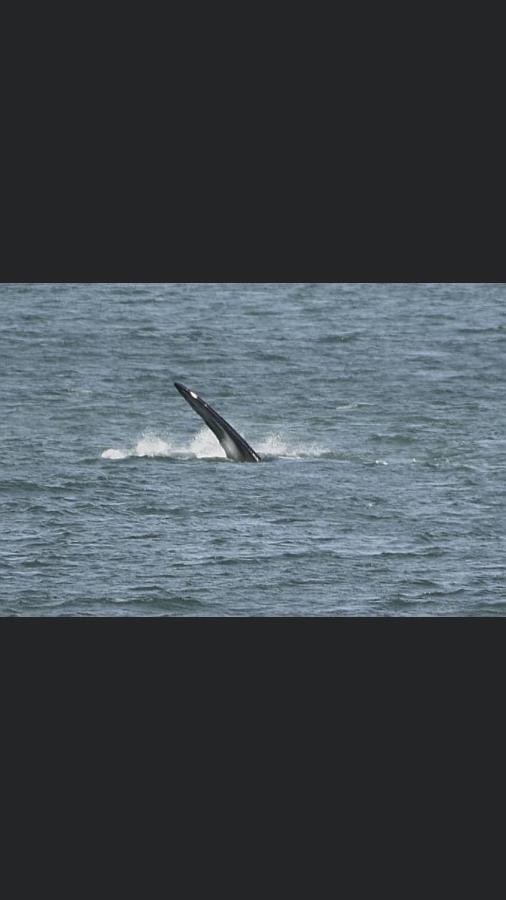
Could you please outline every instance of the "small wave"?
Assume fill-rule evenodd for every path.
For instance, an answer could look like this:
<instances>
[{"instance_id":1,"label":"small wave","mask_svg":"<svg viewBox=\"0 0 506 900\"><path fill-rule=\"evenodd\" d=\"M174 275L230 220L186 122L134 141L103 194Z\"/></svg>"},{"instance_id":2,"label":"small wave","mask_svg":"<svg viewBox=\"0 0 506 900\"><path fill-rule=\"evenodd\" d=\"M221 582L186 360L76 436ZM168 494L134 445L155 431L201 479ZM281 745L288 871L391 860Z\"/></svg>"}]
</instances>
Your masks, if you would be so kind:
<instances>
[{"instance_id":1,"label":"small wave","mask_svg":"<svg viewBox=\"0 0 506 900\"><path fill-rule=\"evenodd\" d=\"M356 340L360 337L359 333L355 332L350 332L346 333L341 333L329 334L319 338L318 343L326 345L331 344L335 344L346 343L351 342Z\"/></svg>"}]
</instances>

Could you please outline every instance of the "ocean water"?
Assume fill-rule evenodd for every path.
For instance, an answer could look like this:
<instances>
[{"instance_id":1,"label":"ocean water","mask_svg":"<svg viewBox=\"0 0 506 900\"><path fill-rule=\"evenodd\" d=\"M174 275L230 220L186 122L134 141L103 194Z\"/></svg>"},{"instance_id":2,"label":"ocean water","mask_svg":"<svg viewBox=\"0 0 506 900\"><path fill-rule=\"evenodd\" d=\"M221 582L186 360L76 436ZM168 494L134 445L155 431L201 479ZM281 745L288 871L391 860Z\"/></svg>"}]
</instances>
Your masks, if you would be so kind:
<instances>
[{"instance_id":1,"label":"ocean water","mask_svg":"<svg viewBox=\"0 0 506 900\"><path fill-rule=\"evenodd\" d=\"M506 283L0 283L0 616L366 617L457 616L504 616L506 612ZM215 438L174 388L176 379L201 393L265 459L259 466L228 462Z\"/></svg>"}]
</instances>

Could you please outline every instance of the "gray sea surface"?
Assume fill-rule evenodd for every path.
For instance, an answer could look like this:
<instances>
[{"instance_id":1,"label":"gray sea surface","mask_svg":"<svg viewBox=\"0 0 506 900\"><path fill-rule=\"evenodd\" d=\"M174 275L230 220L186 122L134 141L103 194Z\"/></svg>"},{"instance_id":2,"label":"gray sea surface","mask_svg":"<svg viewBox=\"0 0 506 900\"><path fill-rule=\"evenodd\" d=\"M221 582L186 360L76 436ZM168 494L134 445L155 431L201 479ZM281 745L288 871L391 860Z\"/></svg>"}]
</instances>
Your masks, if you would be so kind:
<instances>
[{"instance_id":1,"label":"gray sea surface","mask_svg":"<svg viewBox=\"0 0 506 900\"><path fill-rule=\"evenodd\" d=\"M0 616L369 617L506 615L506 283L0 283ZM182 381L215 407L265 459L259 466L227 461L219 443L174 388L173 381Z\"/></svg>"}]
</instances>

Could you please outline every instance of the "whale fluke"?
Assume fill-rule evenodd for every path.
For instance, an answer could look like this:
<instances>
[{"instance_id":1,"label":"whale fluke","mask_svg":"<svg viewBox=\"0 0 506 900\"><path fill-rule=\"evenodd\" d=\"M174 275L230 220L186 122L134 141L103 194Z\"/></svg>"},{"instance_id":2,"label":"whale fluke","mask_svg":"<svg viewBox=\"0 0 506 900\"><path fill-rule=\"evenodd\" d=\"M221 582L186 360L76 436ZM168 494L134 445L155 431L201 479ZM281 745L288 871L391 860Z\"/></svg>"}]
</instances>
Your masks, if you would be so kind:
<instances>
[{"instance_id":1,"label":"whale fluke","mask_svg":"<svg viewBox=\"0 0 506 900\"><path fill-rule=\"evenodd\" d=\"M207 403L194 392L190 390L180 383L175 382L175 387L194 410L200 415L217 438L228 458L235 461L261 463L261 458L239 434Z\"/></svg>"}]
</instances>

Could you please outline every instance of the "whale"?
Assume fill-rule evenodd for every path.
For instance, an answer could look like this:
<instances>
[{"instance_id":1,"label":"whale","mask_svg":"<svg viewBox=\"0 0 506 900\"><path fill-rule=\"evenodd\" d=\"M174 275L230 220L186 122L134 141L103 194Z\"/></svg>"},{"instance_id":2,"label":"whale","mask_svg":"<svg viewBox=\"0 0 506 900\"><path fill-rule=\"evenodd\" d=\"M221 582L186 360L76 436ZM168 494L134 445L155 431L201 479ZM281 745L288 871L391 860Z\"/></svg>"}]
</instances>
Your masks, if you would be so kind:
<instances>
[{"instance_id":1,"label":"whale","mask_svg":"<svg viewBox=\"0 0 506 900\"><path fill-rule=\"evenodd\" d=\"M262 461L260 456L232 426L195 392L178 382L174 382L175 387L192 408L204 421L217 438L225 452L228 459L238 462L260 463Z\"/></svg>"}]
</instances>

